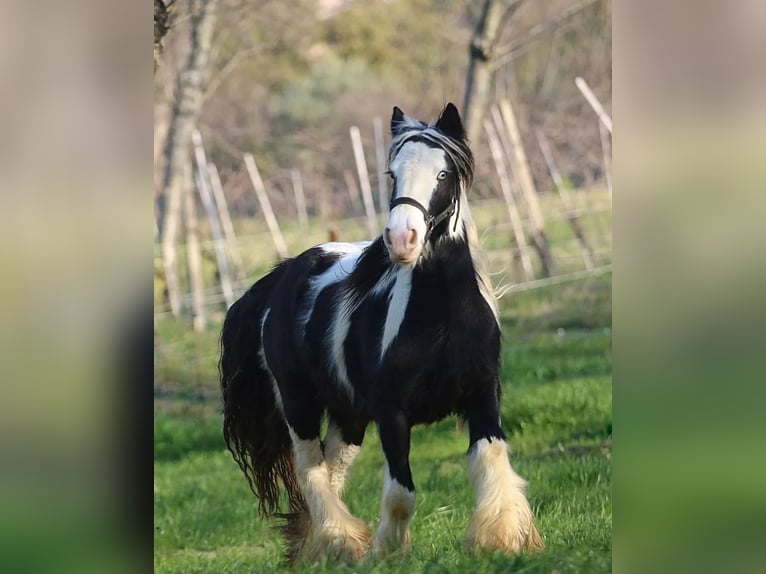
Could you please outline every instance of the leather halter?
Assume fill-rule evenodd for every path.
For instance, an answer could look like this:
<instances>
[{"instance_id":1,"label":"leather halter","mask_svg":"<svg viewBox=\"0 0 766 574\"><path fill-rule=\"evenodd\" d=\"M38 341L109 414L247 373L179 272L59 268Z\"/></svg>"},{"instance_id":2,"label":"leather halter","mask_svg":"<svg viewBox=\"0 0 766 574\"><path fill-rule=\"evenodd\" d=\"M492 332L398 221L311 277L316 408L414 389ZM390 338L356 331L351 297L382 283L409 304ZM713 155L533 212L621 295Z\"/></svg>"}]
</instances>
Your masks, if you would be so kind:
<instances>
[{"instance_id":1,"label":"leather halter","mask_svg":"<svg viewBox=\"0 0 766 574\"><path fill-rule=\"evenodd\" d=\"M423 205L413 198L404 196L395 198L390 202L390 211L398 205L409 205L414 207L422 212L426 226L426 231L423 243L427 243L435 227L443 221L449 218L459 210L459 195L455 195L447 208L435 216L431 214ZM457 217L453 228L456 230L458 222Z\"/></svg>"}]
</instances>

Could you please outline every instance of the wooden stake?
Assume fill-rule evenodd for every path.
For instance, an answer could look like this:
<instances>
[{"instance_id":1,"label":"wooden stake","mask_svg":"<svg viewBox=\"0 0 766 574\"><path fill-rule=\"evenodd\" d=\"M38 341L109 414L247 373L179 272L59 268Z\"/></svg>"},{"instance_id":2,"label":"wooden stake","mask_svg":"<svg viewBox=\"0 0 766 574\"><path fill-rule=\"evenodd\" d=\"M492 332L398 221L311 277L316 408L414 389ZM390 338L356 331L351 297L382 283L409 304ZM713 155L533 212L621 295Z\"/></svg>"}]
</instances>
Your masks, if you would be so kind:
<instances>
[{"instance_id":1,"label":"wooden stake","mask_svg":"<svg viewBox=\"0 0 766 574\"><path fill-rule=\"evenodd\" d=\"M508 164L508 175L511 186L511 190L518 208L520 216L523 218L528 215L528 207L518 179L513 168L514 156L514 149L510 141L506 127L499 108L496 104L490 107L490 114L494 124L495 132L502 147L503 152Z\"/></svg>"},{"instance_id":2,"label":"wooden stake","mask_svg":"<svg viewBox=\"0 0 766 574\"><path fill-rule=\"evenodd\" d=\"M305 230L308 225L308 219L301 175L300 171L296 169L291 169L290 171L293 190L295 195L296 205L300 227Z\"/></svg>"},{"instance_id":3,"label":"wooden stake","mask_svg":"<svg viewBox=\"0 0 766 574\"><path fill-rule=\"evenodd\" d=\"M542 271L545 276L551 275L553 268L553 262L547 238L544 229L544 222L538 199L523 146L515 117L509 100L501 100L500 109L514 153L513 158L521 189L527 202L529 217L532 228L531 236L541 261Z\"/></svg>"},{"instance_id":4,"label":"wooden stake","mask_svg":"<svg viewBox=\"0 0 766 574\"><path fill-rule=\"evenodd\" d=\"M609 192L610 204L611 206L612 196L612 173L611 150L611 134L607 132L606 127L601 123L599 123L599 127L603 154L604 159L605 175L607 182Z\"/></svg>"},{"instance_id":5,"label":"wooden stake","mask_svg":"<svg viewBox=\"0 0 766 574\"><path fill-rule=\"evenodd\" d=\"M530 281L534 279L534 272L525 239L523 227L513 195L511 191L511 187L496 130L489 119L484 119L484 126L489 141L490 151L494 161L504 199L506 203L511 224L514 236L519 249L519 253L526 281Z\"/></svg>"},{"instance_id":6,"label":"wooden stake","mask_svg":"<svg viewBox=\"0 0 766 574\"><path fill-rule=\"evenodd\" d=\"M288 251L274 214L262 180L253 156L249 152L244 155L244 161L250 177L251 181L271 235L279 256L283 259L288 258Z\"/></svg>"},{"instance_id":7,"label":"wooden stake","mask_svg":"<svg viewBox=\"0 0 766 574\"><path fill-rule=\"evenodd\" d=\"M377 236L379 232L375 210L372 195L369 176L363 149L360 132L358 126L351 126L350 133L357 171L361 189L365 212L366 213L368 230L371 238Z\"/></svg>"},{"instance_id":8,"label":"wooden stake","mask_svg":"<svg viewBox=\"0 0 766 574\"><path fill-rule=\"evenodd\" d=\"M244 280L246 276L244 265L225 196L217 169L214 163L209 162L208 165L211 187L226 239L230 255L235 267L238 280Z\"/></svg>"},{"instance_id":9,"label":"wooden stake","mask_svg":"<svg viewBox=\"0 0 766 574\"><path fill-rule=\"evenodd\" d=\"M574 233L581 245L581 251L586 269L591 270L594 266L592 249L586 238L584 230L580 224L578 217L574 213L574 206L570 196L555 162L552 151L544 134L540 129L536 129L535 132L538 143L553 180L558 193L564 207L567 219L572 227Z\"/></svg>"},{"instance_id":10,"label":"wooden stake","mask_svg":"<svg viewBox=\"0 0 766 574\"><path fill-rule=\"evenodd\" d=\"M209 183L209 170L200 132L196 128L192 133L192 140L198 169L196 181L198 190L208 219L211 231L222 290L227 310L235 301L225 246L225 243L217 211L213 201Z\"/></svg>"},{"instance_id":11,"label":"wooden stake","mask_svg":"<svg viewBox=\"0 0 766 574\"><path fill-rule=\"evenodd\" d=\"M206 326L206 318L203 294L204 284L202 272L202 260L194 195L192 189L191 164L185 164L183 180L184 185L183 199L186 231L187 262L189 271L193 316L192 322L194 331L203 331Z\"/></svg>"},{"instance_id":12,"label":"wooden stake","mask_svg":"<svg viewBox=\"0 0 766 574\"><path fill-rule=\"evenodd\" d=\"M318 205L317 209L320 221L323 225L327 222L329 215L329 210L327 194L327 190L325 186L321 184L315 185L316 191L315 197Z\"/></svg>"},{"instance_id":13,"label":"wooden stake","mask_svg":"<svg viewBox=\"0 0 766 574\"><path fill-rule=\"evenodd\" d=\"M578 76L574 79L576 85L590 105L597 115L600 121L609 132L611 135L612 131L612 120L594 94L591 89L583 78Z\"/></svg>"}]
</instances>

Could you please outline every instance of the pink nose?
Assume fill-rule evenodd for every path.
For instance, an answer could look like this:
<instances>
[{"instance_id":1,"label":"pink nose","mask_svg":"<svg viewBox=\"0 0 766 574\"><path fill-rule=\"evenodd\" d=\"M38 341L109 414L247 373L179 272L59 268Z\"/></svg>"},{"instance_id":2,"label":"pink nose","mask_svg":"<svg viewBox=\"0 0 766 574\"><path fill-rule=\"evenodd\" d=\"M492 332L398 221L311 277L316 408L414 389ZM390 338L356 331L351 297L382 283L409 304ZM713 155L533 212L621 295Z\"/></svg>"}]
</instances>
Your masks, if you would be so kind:
<instances>
[{"instance_id":1,"label":"pink nose","mask_svg":"<svg viewBox=\"0 0 766 574\"><path fill-rule=\"evenodd\" d=\"M409 259L417 247L417 230L406 228L397 230L392 232L390 228L386 227L384 233L385 242L389 247L395 256L402 259Z\"/></svg>"}]
</instances>

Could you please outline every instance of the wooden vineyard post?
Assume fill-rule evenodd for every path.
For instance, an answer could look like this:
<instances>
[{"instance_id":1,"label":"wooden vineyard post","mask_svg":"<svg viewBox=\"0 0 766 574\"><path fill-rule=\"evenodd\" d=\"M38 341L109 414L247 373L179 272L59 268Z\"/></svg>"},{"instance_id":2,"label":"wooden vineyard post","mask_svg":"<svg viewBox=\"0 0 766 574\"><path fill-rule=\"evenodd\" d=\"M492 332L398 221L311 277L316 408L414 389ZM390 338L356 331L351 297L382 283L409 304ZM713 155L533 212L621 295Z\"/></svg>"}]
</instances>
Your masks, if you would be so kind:
<instances>
[{"instance_id":1,"label":"wooden vineyard post","mask_svg":"<svg viewBox=\"0 0 766 574\"><path fill-rule=\"evenodd\" d=\"M519 253L526 280L530 281L534 279L534 272L527 248L523 227L515 201L511 192L511 188L500 145L495 129L492 123L489 119L484 119L484 126L489 141L490 151L494 161L504 199L506 203L513 233L519 250Z\"/></svg>"},{"instance_id":2,"label":"wooden vineyard post","mask_svg":"<svg viewBox=\"0 0 766 574\"><path fill-rule=\"evenodd\" d=\"M197 186L210 226L222 290L227 309L233 304L235 300L225 247L225 243L217 211L212 196L209 183L209 170L200 132L196 128L192 133L192 139L197 167Z\"/></svg>"},{"instance_id":3,"label":"wooden vineyard post","mask_svg":"<svg viewBox=\"0 0 766 574\"><path fill-rule=\"evenodd\" d=\"M193 315L192 323L194 331L199 332L204 330L206 326L206 318L203 295L204 284L202 273L202 263L197 216L192 185L191 163L183 168L183 201L186 230L187 264L188 264Z\"/></svg>"},{"instance_id":4,"label":"wooden vineyard post","mask_svg":"<svg viewBox=\"0 0 766 574\"><path fill-rule=\"evenodd\" d=\"M247 169L258 200L279 256L283 259L288 258L288 251L274 214L269 200L264 185L252 154L246 153L244 156L244 161Z\"/></svg>"},{"instance_id":5,"label":"wooden vineyard post","mask_svg":"<svg viewBox=\"0 0 766 574\"><path fill-rule=\"evenodd\" d=\"M592 108L600 121L609 132L611 135L612 131L612 121L610 117L606 112L601 104L584 79L578 76L574 79L576 85Z\"/></svg>"},{"instance_id":6,"label":"wooden vineyard post","mask_svg":"<svg viewBox=\"0 0 766 574\"><path fill-rule=\"evenodd\" d=\"M611 135L603 124L604 123L599 123L599 127L604 161L605 175L609 192L610 204L611 206L612 196L612 173L611 150Z\"/></svg>"},{"instance_id":7,"label":"wooden vineyard post","mask_svg":"<svg viewBox=\"0 0 766 574\"><path fill-rule=\"evenodd\" d=\"M373 122L374 128L374 135L376 154L376 161L377 175L379 212L384 219L388 210L388 192L385 173L386 167L386 161L384 143L384 138L382 121L380 117L376 117Z\"/></svg>"},{"instance_id":8,"label":"wooden vineyard post","mask_svg":"<svg viewBox=\"0 0 766 574\"><path fill-rule=\"evenodd\" d=\"M538 143L553 180L556 188L565 210L566 217L572 228L574 233L581 245L581 251L586 269L590 270L594 268L593 252L573 208L573 204L554 159L552 151L544 134L541 130L536 129L535 132Z\"/></svg>"},{"instance_id":9,"label":"wooden vineyard post","mask_svg":"<svg viewBox=\"0 0 766 574\"><path fill-rule=\"evenodd\" d=\"M609 191L610 205L612 200L611 149L612 119L607 113L587 83L582 77L579 76L574 79L576 85L598 117L599 121L599 130L604 160L605 174Z\"/></svg>"},{"instance_id":10,"label":"wooden vineyard post","mask_svg":"<svg viewBox=\"0 0 766 574\"><path fill-rule=\"evenodd\" d=\"M359 128L351 125L350 134L359 181L362 193L362 197L366 216L368 229L371 238L375 237L378 233L378 227L376 215L372 197L369 175L364 154Z\"/></svg>"},{"instance_id":11,"label":"wooden vineyard post","mask_svg":"<svg viewBox=\"0 0 766 574\"><path fill-rule=\"evenodd\" d=\"M500 144L504 155L507 160L509 169L508 176L511 190L519 210L520 217L524 218L528 209L524 195L521 190L520 184L512 167L512 163L514 160L514 149L510 142L505 124L498 106L493 104L490 109L490 113L498 140Z\"/></svg>"},{"instance_id":12,"label":"wooden vineyard post","mask_svg":"<svg viewBox=\"0 0 766 574\"><path fill-rule=\"evenodd\" d=\"M551 276L553 269L553 262L547 238L544 229L544 222L534 185L516 121L511 105L508 100L501 100L500 109L513 150L513 158L509 158L514 163L520 186L528 205L529 217L532 228L531 233L532 240L541 260L542 271L545 276Z\"/></svg>"},{"instance_id":13,"label":"wooden vineyard post","mask_svg":"<svg viewBox=\"0 0 766 574\"><path fill-rule=\"evenodd\" d=\"M233 264L236 269L236 275L239 280L244 280L246 275L244 265L236 236L221 182L215 163L209 162L208 166L212 191L223 228L224 233Z\"/></svg>"},{"instance_id":14,"label":"wooden vineyard post","mask_svg":"<svg viewBox=\"0 0 766 574\"><path fill-rule=\"evenodd\" d=\"M304 230L308 227L308 220L304 193L301 175L300 171L296 169L291 169L290 172L292 185L295 197L300 228Z\"/></svg>"}]
</instances>

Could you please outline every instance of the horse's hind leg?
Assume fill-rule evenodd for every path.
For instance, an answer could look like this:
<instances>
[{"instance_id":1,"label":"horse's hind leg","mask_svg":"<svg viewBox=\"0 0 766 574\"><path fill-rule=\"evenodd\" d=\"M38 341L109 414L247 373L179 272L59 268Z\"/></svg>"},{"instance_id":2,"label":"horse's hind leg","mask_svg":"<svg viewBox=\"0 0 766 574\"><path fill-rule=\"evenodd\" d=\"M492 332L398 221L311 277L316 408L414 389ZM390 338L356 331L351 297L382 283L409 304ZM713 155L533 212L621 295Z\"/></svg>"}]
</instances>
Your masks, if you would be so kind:
<instances>
[{"instance_id":1,"label":"horse's hind leg","mask_svg":"<svg viewBox=\"0 0 766 574\"><path fill-rule=\"evenodd\" d=\"M475 509L467 530L466 541L469 546L479 549L517 553L524 551L542 550L544 545L535 525L533 515L525 494L526 481L513 470L510 464L505 436L499 425L499 412L497 395L493 393L482 401L477 401L468 412L470 443L468 451L468 476L474 490Z\"/></svg>"},{"instance_id":2,"label":"horse's hind leg","mask_svg":"<svg viewBox=\"0 0 766 574\"><path fill-rule=\"evenodd\" d=\"M316 406L305 405L302 419L290 405L286 404L286 413L295 454L295 469L299 485L309 510L310 520L310 528L306 539L299 550L301 557L310 560L315 560L326 554L336 555L341 558L349 560L359 560L368 548L370 539L369 530L365 523L352 515L331 487L329 468L322 451L322 446L319 437L319 422L322 412L316 413Z\"/></svg>"},{"instance_id":3,"label":"horse's hind leg","mask_svg":"<svg viewBox=\"0 0 766 574\"><path fill-rule=\"evenodd\" d=\"M345 485L346 475L352 463L360 451L368 421L360 418L343 415L336 413L330 413L327 433L324 442L324 455L328 467L331 490L341 499Z\"/></svg>"}]
</instances>

